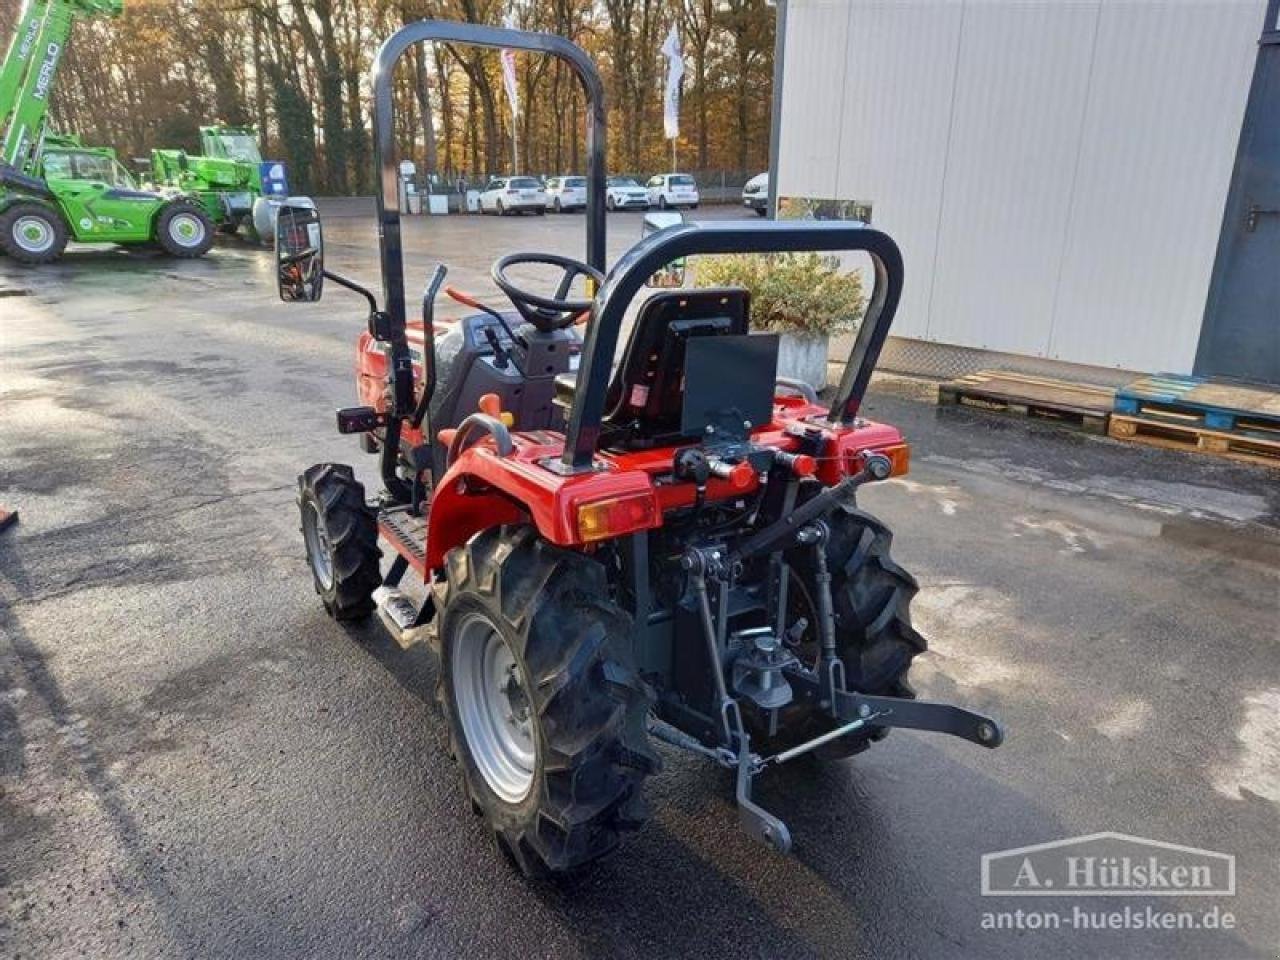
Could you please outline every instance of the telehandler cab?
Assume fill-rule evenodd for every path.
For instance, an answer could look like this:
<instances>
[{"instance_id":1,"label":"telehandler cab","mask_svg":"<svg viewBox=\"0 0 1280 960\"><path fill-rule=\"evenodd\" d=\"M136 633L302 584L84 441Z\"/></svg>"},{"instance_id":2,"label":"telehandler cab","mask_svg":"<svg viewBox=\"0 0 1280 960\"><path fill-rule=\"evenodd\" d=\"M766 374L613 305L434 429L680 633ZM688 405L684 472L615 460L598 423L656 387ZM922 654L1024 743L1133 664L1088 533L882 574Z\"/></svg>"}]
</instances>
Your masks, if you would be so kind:
<instances>
[{"instance_id":1,"label":"telehandler cab","mask_svg":"<svg viewBox=\"0 0 1280 960\"><path fill-rule=\"evenodd\" d=\"M857 411L899 300L903 274L899 250L884 232L845 223L731 222L676 225L648 234L604 274L605 114L600 77L582 49L557 36L427 20L403 27L382 46L374 73L383 300L324 267L320 219L314 208L283 208L277 230L280 294L287 301L317 300L326 279L365 295L369 322L356 350L361 405L337 411L338 428L379 454L383 488L371 500L347 464L317 463L299 478L301 525L316 589L332 617L347 621L378 612L400 644L427 641L440 657L439 698L468 796L504 851L528 875L569 870L605 854L646 819L641 784L660 767L655 737L734 771L739 822L751 835L784 852L792 843L786 823L751 800L754 777L805 755L833 759L857 753L895 727L937 731L996 748L1004 736L996 721L956 706L914 699L907 671L926 643L909 619L917 582L890 557L890 529L856 505L857 488L907 471L909 449L897 429L860 418ZM410 45L424 40L533 51L567 60L587 95L589 168L586 261L541 253L514 253L496 261L491 275L515 310L501 310L445 288L478 312L446 325L432 315L446 269L438 266L423 297L421 327L406 322L391 109L392 68ZM678 279L670 265L704 253L807 251L865 251L874 265L875 287L842 380L828 408L810 390L776 380L777 337L749 333L750 297L741 289L660 289L641 303L620 361L612 363L626 312L651 278ZM550 296L516 284L511 269L532 264L554 267L561 279ZM598 287L593 297L572 295L578 277ZM426 589L401 592L410 570ZM382 571L380 542L391 548L392 563ZM574 328L586 313L585 339Z\"/></svg>"}]
</instances>

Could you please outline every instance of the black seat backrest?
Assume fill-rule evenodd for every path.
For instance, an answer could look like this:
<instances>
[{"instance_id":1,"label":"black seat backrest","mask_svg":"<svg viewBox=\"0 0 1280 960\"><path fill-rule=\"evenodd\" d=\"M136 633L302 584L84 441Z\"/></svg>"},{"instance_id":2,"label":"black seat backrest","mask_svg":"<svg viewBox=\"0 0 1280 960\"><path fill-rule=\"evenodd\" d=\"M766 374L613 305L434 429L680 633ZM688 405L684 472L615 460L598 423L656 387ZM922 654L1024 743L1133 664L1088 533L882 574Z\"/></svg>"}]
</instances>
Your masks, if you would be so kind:
<instances>
[{"instance_id":1,"label":"black seat backrest","mask_svg":"<svg viewBox=\"0 0 1280 960\"><path fill-rule=\"evenodd\" d=\"M684 393L685 344L691 337L745 335L749 326L749 292L741 288L710 288L704 289L663 291L652 296L641 306L621 362L616 370L606 397L603 445L641 448L678 442L682 437L680 430Z\"/></svg>"}]
</instances>

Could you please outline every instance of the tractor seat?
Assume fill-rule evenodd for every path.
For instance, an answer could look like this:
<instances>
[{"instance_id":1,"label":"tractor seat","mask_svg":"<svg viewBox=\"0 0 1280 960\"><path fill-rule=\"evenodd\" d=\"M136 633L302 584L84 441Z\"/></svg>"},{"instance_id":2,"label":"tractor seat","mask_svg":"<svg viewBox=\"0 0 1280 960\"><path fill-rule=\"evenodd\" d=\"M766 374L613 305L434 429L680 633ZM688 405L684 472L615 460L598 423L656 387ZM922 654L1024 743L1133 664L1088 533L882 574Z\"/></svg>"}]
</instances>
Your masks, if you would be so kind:
<instances>
[{"instance_id":1,"label":"tractor seat","mask_svg":"<svg viewBox=\"0 0 1280 960\"><path fill-rule=\"evenodd\" d=\"M634 322L621 363L615 367L605 402L605 424L625 427L630 434L641 437L640 446L647 446L643 439L664 436L679 422L683 401L683 343L691 336L747 334L749 323L749 293L742 287L662 291L645 300ZM575 370L555 376L553 403L564 410L566 419L575 399L578 374Z\"/></svg>"}]
</instances>

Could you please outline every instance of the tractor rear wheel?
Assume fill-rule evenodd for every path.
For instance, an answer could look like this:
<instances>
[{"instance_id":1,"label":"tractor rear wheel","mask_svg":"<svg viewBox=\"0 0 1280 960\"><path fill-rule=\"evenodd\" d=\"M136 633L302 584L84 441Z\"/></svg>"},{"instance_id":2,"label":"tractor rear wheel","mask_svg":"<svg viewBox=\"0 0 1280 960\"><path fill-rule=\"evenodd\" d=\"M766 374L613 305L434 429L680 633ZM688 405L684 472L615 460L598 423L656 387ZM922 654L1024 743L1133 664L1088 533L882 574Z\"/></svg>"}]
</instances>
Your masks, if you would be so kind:
<instances>
[{"instance_id":1,"label":"tractor rear wheel","mask_svg":"<svg viewBox=\"0 0 1280 960\"><path fill-rule=\"evenodd\" d=\"M312 466L300 476L298 501L307 559L312 571L315 587L327 611L334 619L343 621L363 619L374 610L372 594L382 583L376 514L366 503L363 485L355 479L351 467L341 464L322 463Z\"/></svg>"},{"instance_id":2,"label":"tractor rear wheel","mask_svg":"<svg viewBox=\"0 0 1280 960\"><path fill-rule=\"evenodd\" d=\"M206 213L196 205L180 200L166 205L156 218L154 239L165 252L172 256L182 258L193 258L201 256L211 248L214 238L214 225Z\"/></svg>"},{"instance_id":3,"label":"tractor rear wheel","mask_svg":"<svg viewBox=\"0 0 1280 960\"><path fill-rule=\"evenodd\" d=\"M68 241L67 227L60 215L48 206L33 202L20 202L9 207L0 216L0 248L17 262L29 265L36 265L52 262L62 255Z\"/></svg>"},{"instance_id":4,"label":"tractor rear wheel","mask_svg":"<svg viewBox=\"0 0 1280 960\"><path fill-rule=\"evenodd\" d=\"M647 744L646 718L654 696L636 672L631 656L631 616L609 600L605 568L591 558L546 544L532 528L513 526L484 531L448 555L446 592L441 617L441 676L438 695L449 726L451 752L460 767L467 799L493 830L501 851L528 877L572 870L608 853L646 820L641 783L660 763Z\"/></svg>"},{"instance_id":5,"label":"tractor rear wheel","mask_svg":"<svg viewBox=\"0 0 1280 960\"><path fill-rule=\"evenodd\" d=\"M828 517L827 563L830 572L838 654L844 666L847 688L871 695L915 697L907 678L913 658L927 648L926 639L912 627L909 606L919 587L916 579L891 558L892 531L877 518L858 509L838 509ZM812 667L818 660L816 577L811 548L804 548L788 558L793 572L788 592L789 621L804 616L810 624L794 653ZM770 752L786 749L829 730L837 723L807 704L785 708L776 738L764 738L761 745ZM864 751L872 740L883 738L888 729L871 727L835 740L813 752L818 759L839 759Z\"/></svg>"}]
</instances>

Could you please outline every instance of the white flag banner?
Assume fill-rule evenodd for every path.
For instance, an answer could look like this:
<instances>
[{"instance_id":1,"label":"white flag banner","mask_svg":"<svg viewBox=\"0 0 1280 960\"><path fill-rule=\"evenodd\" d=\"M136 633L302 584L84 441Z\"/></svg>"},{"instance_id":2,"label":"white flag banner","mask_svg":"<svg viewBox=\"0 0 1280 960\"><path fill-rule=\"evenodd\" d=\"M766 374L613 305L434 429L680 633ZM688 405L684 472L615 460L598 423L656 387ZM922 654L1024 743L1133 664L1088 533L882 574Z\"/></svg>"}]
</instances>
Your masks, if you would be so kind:
<instances>
[{"instance_id":1,"label":"white flag banner","mask_svg":"<svg viewBox=\"0 0 1280 960\"><path fill-rule=\"evenodd\" d=\"M503 48L500 55L502 67L504 83L513 118L519 116L518 92L515 68L515 51L509 48ZM508 14L504 19L504 27L511 29L517 29L513 14Z\"/></svg>"},{"instance_id":2,"label":"white flag banner","mask_svg":"<svg viewBox=\"0 0 1280 960\"><path fill-rule=\"evenodd\" d=\"M685 70L677 29L674 23L661 47L661 54L667 58L667 72L664 93L664 133L666 139L677 139L679 134L680 82Z\"/></svg>"}]
</instances>

